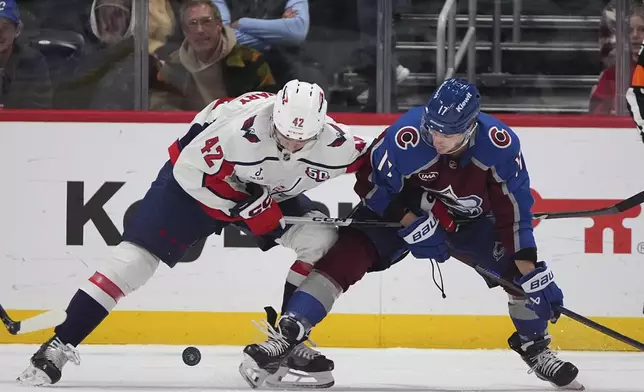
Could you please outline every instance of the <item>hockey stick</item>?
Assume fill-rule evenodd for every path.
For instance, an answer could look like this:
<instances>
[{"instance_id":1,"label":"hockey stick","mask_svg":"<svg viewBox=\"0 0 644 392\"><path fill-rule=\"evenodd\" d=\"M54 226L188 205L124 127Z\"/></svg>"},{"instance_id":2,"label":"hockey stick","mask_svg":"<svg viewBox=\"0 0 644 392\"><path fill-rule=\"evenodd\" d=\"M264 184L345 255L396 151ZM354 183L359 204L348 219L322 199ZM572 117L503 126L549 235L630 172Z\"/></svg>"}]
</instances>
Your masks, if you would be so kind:
<instances>
[{"instance_id":1,"label":"hockey stick","mask_svg":"<svg viewBox=\"0 0 644 392\"><path fill-rule=\"evenodd\" d=\"M286 216L284 218L286 224L321 224L326 225L347 226L372 227L392 227L397 228L401 227L401 224L396 222L390 222L375 220L371 220L357 221L351 218L340 218L318 217L308 217Z\"/></svg>"},{"instance_id":2,"label":"hockey stick","mask_svg":"<svg viewBox=\"0 0 644 392\"><path fill-rule=\"evenodd\" d=\"M623 212L643 203L644 203L644 191L642 191L609 207L591 210L566 211L556 212L546 212L534 213L534 220L558 219L567 218L580 218L615 214ZM285 224L325 224L341 226L376 227L401 227L401 223L375 220L357 221L350 218L334 218L312 217L306 217L284 216ZM470 222L467 220L457 220L457 224Z\"/></svg>"},{"instance_id":3,"label":"hockey stick","mask_svg":"<svg viewBox=\"0 0 644 392\"><path fill-rule=\"evenodd\" d=\"M644 352L644 343L638 341L622 334L603 325L593 321L585 317L562 306L558 306L557 310L562 314L578 322L599 332L609 336L639 350ZM506 288L514 295L526 298L526 295L520 286L512 282L507 281L496 274L477 265L473 265L465 262L463 263L473 268L482 275Z\"/></svg>"},{"instance_id":4,"label":"hockey stick","mask_svg":"<svg viewBox=\"0 0 644 392\"><path fill-rule=\"evenodd\" d=\"M603 209L582 211L566 212L547 214L535 214L535 217L540 216L544 217L539 219L549 219L590 216L604 215L617 213L625 211L644 202L644 191L613 206ZM400 227L400 224L394 222L370 221L354 221L350 218L295 217L286 216L284 217L287 224L328 224L340 226L348 226L350 225L368 227ZM624 343L641 351L644 351L644 344L587 318L562 306L557 308L562 314L578 322ZM504 279L489 271L477 265L465 263L476 270L476 271L502 286L505 287L515 295L525 298L526 296L521 287Z\"/></svg>"},{"instance_id":5,"label":"hockey stick","mask_svg":"<svg viewBox=\"0 0 644 392\"><path fill-rule=\"evenodd\" d=\"M644 203L644 191L643 191L619 202L612 206L593 210L566 211L547 213L548 212L534 214L534 219L542 220L549 219L574 218L585 217L601 216L615 214L623 212L643 203Z\"/></svg>"},{"instance_id":6,"label":"hockey stick","mask_svg":"<svg viewBox=\"0 0 644 392\"><path fill-rule=\"evenodd\" d=\"M66 319L67 315L64 310L51 310L26 319L21 321L15 321L10 318L4 308L0 304L0 318L10 334L15 335L51 328L62 324Z\"/></svg>"}]
</instances>

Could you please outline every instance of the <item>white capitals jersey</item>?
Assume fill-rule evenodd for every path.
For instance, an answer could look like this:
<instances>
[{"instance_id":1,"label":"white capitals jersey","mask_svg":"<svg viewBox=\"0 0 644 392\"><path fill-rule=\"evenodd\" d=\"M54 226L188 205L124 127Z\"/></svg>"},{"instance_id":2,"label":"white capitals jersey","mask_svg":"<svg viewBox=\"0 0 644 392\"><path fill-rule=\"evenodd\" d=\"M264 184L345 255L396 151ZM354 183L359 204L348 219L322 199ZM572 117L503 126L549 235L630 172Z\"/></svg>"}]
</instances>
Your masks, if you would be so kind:
<instances>
[{"instance_id":1,"label":"white capitals jersey","mask_svg":"<svg viewBox=\"0 0 644 392\"><path fill-rule=\"evenodd\" d=\"M243 95L231 101L216 100L196 115L187 134L169 149L174 168L173 172L176 180L186 192L211 210L209 214L220 220L238 220L230 216L230 211L236 204L248 198L247 183L254 183L269 189L274 200L278 202L294 197L335 177L357 171L362 164L368 163L367 151L372 140L353 135L348 127L337 123L328 116L323 130L316 140L307 145L302 153L294 153L289 161L280 160L276 142L270 136L272 123L271 118L275 97L272 93L255 92Z\"/></svg>"}]
</instances>

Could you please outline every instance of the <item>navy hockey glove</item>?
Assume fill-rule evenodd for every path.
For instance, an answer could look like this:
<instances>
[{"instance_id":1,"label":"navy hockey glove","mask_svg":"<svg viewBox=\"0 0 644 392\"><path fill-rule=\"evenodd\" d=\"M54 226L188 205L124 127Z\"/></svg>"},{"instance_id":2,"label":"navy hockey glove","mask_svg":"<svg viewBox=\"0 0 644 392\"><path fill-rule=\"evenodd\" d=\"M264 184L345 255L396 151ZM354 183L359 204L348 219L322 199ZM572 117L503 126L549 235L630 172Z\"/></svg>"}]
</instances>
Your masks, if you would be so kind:
<instances>
[{"instance_id":1,"label":"navy hockey glove","mask_svg":"<svg viewBox=\"0 0 644 392\"><path fill-rule=\"evenodd\" d=\"M563 306L563 294L561 290L554 281L554 273L549 269L544 261L538 261L534 270L518 279L517 283L519 283L531 302L527 307L535 311L541 319L548 319L554 324L560 316L559 306Z\"/></svg>"},{"instance_id":2,"label":"navy hockey glove","mask_svg":"<svg viewBox=\"0 0 644 392\"><path fill-rule=\"evenodd\" d=\"M428 216L423 216L419 217L406 227L398 230L398 234L408 243L408 247L414 257L421 259L426 258L433 259L441 263L447 260L449 257L448 249L445 243L446 237L445 230L440 226L438 220L431 214Z\"/></svg>"}]
</instances>

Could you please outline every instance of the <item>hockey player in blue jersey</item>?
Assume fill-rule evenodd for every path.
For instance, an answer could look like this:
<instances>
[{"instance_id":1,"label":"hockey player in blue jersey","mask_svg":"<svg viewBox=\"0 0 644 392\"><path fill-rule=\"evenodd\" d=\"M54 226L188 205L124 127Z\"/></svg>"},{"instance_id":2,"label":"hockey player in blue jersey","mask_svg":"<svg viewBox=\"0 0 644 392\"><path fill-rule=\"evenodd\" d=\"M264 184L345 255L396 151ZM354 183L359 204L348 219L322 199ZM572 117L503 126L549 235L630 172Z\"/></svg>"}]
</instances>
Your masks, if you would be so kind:
<instances>
[{"instance_id":1,"label":"hockey player in blue jersey","mask_svg":"<svg viewBox=\"0 0 644 392\"><path fill-rule=\"evenodd\" d=\"M572 363L560 360L549 347L548 322L556 322L560 315L556 307L563 304L563 294L546 262L538 260L532 224L530 184L518 137L507 125L480 110L480 96L475 85L450 78L438 88L425 106L413 108L401 117L381 135L372 148L370 165L366 165L357 174L356 190L363 200L352 216L355 220L377 219L400 222L404 228L372 228L344 227L340 229L338 241L319 262L287 302L276 330L270 328L267 342L247 346L244 351L248 358L239 366L243 376L253 386L261 385L263 378L276 371L278 365L298 343L306 339L310 330L328 314L335 300L367 272L385 270L411 252L415 258L444 262L451 257L470 264L476 264L520 285L527 294L527 299L509 295L509 313L516 330L508 339L509 345L539 378L564 389L584 389L577 380L578 370Z\"/></svg>"}]
</instances>

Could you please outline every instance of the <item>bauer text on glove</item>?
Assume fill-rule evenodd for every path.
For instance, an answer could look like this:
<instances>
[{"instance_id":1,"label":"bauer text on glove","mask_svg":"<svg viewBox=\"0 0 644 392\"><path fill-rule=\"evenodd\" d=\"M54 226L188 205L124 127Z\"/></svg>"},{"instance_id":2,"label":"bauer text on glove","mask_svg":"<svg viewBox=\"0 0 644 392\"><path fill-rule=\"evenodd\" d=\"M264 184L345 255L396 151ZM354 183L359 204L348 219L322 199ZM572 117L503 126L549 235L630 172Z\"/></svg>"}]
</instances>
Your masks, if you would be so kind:
<instances>
[{"instance_id":1,"label":"bauer text on glove","mask_svg":"<svg viewBox=\"0 0 644 392\"><path fill-rule=\"evenodd\" d=\"M436 260L438 262L445 262L449 257L448 250L445 241L446 234L444 229L440 226L438 220L431 214L428 216L422 216L417 218L407 227L398 230L398 234L408 243L408 247L412 254L417 258L428 258Z\"/></svg>"}]
</instances>

